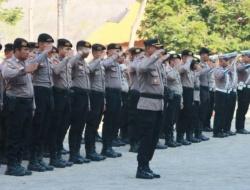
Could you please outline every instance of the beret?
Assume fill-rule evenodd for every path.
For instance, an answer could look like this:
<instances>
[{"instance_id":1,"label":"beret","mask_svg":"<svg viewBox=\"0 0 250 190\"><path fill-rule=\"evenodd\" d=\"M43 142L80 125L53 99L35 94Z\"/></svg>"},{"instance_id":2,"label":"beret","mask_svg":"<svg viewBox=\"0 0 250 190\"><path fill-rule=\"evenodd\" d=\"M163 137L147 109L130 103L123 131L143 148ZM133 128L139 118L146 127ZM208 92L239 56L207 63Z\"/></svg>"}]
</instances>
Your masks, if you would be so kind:
<instances>
[{"instance_id":1,"label":"beret","mask_svg":"<svg viewBox=\"0 0 250 190\"><path fill-rule=\"evenodd\" d=\"M38 38L38 42L43 42L54 43L54 40L49 34L43 33L39 35Z\"/></svg>"},{"instance_id":2,"label":"beret","mask_svg":"<svg viewBox=\"0 0 250 190\"><path fill-rule=\"evenodd\" d=\"M91 48L91 44L89 42L81 40L82 41L78 41L76 45L77 50L80 46L81 47Z\"/></svg>"},{"instance_id":3,"label":"beret","mask_svg":"<svg viewBox=\"0 0 250 190\"><path fill-rule=\"evenodd\" d=\"M61 38L63 39L58 39L57 47L67 47L72 48L73 47L71 42L69 40L65 39Z\"/></svg>"},{"instance_id":4,"label":"beret","mask_svg":"<svg viewBox=\"0 0 250 190\"><path fill-rule=\"evenodd\" d=\"M121 45L114 43L110 43L109 45L108 43L107 50L115 49L122 50L122 49Z\"/></svg>"},{"instance_id":5,"label":"beret","mask_svg":"<svg viewBox=\"0 0 250 190\"><path fill-rule=\"evenodd\" d=\"M93 44L92 47L92 51L102 51L106 49L106 47L104 45L100 44Z\"/></svg>"},{"instance_id":6,"label":"beret","mask_svg":"<svg viewBox=\"0 0 250 190\"><path fill-rule=\"evenodd\" d=\"M13 49L16 49L24 47L29 47L28 44L28 43L25 39L21 38L16 38L14 41L13 45Z\"/></svg>"}]
</instances>

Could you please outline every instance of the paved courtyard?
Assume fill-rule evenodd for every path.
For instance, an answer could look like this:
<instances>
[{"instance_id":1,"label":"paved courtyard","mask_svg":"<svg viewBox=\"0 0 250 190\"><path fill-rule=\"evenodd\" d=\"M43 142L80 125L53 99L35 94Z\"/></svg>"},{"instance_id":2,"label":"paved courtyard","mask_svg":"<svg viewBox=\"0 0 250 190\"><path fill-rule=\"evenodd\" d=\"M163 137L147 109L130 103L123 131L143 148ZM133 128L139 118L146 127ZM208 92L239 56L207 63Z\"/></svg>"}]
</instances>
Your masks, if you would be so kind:
<instances>
[{"instance_id":1,"label":"paved courtyard","mask_svg":"<svg viewBox=\"0 0 250 190\"><path fill-rule=\"evenodd\" d=\"M23 177L12 177L3 175L6 166L1 166L0 171L0 190L92 190L116 190L120 189L131 190L151 190L155 189L160 190L250 190L250 135L237 135L233 137L222 139L217 139L211 138L210 141L201 143L186 147L183 146L175 149L157 150L151 165L153 170L161 174L162 178L151 180L141 180L135 179L136 164L136 155L128 152L128 146L117 149L123 153L123 157L119 159L108 159L103 162L80 165L76 165L70 168L62 169L57 169L53 172L39 173L35 173L31 176ZM250 131L250 114L248 114L247 127ZM99 151L101 147L98 142L97 148ZM211 132L205 135L211 136Z\"/></svg>"}]
</instances>

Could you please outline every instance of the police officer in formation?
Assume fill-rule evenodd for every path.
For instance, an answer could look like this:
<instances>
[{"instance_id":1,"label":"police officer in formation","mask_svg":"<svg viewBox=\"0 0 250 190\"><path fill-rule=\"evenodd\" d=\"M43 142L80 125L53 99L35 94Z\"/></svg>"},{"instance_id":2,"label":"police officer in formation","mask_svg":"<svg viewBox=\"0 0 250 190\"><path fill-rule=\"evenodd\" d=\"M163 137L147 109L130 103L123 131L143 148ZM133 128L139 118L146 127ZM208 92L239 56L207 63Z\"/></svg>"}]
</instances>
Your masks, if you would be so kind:
<instances>
[{"instance_id":1,"label":"police officer in formation","mask_svg":"<svg viewBox=\"0 0 250 190\"><path fill-rule=\"evenodd\" d=\"M212 57L208 48L201 48L199 52L199 60L190 49L182 51L181 55L167 53L158 39L150 39L144 41L145 48L133 47L124 52L120 44L112 43L106 46L98 43L92 45L88 42L83 40L77 42L75 54L72 49L74 45L67 39L58 39L57 48L53 46L54 40L49 34L43 33L38 36L38 42L28 42L24 39L16 38L13 44L6 44L4 52L6 57L1 65L1 94L0 98L1 110L0 150L1 162L7 164L6 175L20 176L31 175L32 171L37 172L51 171L55 168L63 168L78 164L88 163L92 161L102 161L108 158L117 158L123 156L112 147L130 144L130 152L137 153L138 166L136 174L136 178L149 179L160 178L160 175L151 170L150 163L156 148L173 148L209 140L202 132L211 130L210 120L213 110L215 113L212 136L219 139L237 134L250 134L245 128L245 116L248 110L250 99L250 50L243 51L239 54L235 52ZM99 154L96 150L96 137L100 123L103 122L102 129L102 149ZM69 160L65 160L62 155L63 144L68 131ZM236 115L236 133L232 132L231 126L237 100L238 104ZM81 142L83 134L85 141L85 154L81 153ZM159 137L161 131L165 139L165 145L159 144ZM21 165L24 158L29 160L27 169ZM49 163L44 160L46 148L49 153ZM91 55L92 59L88 63L86 59Z\"/></svg>"}]
</instances>

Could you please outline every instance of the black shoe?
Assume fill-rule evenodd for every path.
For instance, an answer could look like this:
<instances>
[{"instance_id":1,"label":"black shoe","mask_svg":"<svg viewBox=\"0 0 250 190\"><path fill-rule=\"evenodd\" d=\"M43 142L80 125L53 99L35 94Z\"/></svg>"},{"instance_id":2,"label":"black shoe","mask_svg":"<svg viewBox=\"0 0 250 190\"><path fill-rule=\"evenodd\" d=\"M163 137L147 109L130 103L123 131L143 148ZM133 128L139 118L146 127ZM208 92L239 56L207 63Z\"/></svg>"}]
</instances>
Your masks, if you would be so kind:
<instances>
[{"instance_id":1,"label":"black shoe","mask_svg":"<svg viewBox=\"0 0 250 190\"><path fill-rule=\"evenodd\" d=\"M216 138L224 138L228 136L224 133L220 132L218 133L213 134L213 137Z\"/></svg>"},{"instance_id":2,"label":"black shoe","mask_svg":"<svg viewBox=\"0 0 250 190\"><path fill-rule=\"evenodd\" d=\"M49 165L42 160L41 161L40 159L39 164L47 170L45 171L53 171L54 169L54 167L50 165Z\"/></svg>"},{"instance_id":3,"label":"black shoe","mask_svg":"<svg viewBox=\"0 0 250 190\"><path fill-rule=\"evenodd\" d=\"M86 155L86 158L91 160L92 161L101 161L106 159L106 157L99 154L95 152L91 153L90 153Z\"/></svg>"},{"instance_id":4,"label":"black shoe","mask_svg":"<svg viewBox=\"0 0 250 190\"><path fill-rule=\"evenodd\" d=\"M45 172L46 170L46 168L41 165L40 165L38 161L31 161L28 165L28 170L38 172Z\"/></svg>"},{"instance_id":5,"label":"black shoe","mask_svg":"<svg viewBox=\"0 0 250 190\"><path fill-rule=\"evenodd\" d=\"M65 160L61 158L60 160L65 163L66 168L67 167L69 167L73 166L74 163L70 161Z\"/></svg>"},{"instance_id":6,"label":"black shoe","mask_svg":"<svg viewBox=\"0 0 250 190\"><path fill-rule=\"evenodd\" d=\"M123 138L122 137L121 142L125 143L125 145L129 144L129 139L127 138Z\"/></svg>"},{"instance_id":7,"label":"black shoe","mask_svg":"<svg viewBox=\"0 0 250 190\"><path fill-rule=\"evenodd\" d=\"M202 134L199 135L195 138L201 139L199 140L203 141L208 141L210 139Z\"/></svg>"},{"instance_id":8,"label":"black shoe","mask_svg":"<svg viewBox=\"0 0 250 190\"><path fill-rule=\"evenodd\" d=\"M214 130L210 127L206 127L202 129L202 131L207 132L212 132Z\"/></svg>"},{"instance_id":9,"label":"black shoe","mask_svg":"<svg viewBox=\"0 0 250 190\"><path fill-rule=\"evenodd\" d=\"M64 155L69 154L69 151L64 148L61 150L61 154Z\"/></svg>"},{"instance_id":10,"label":"black shoe","mask_svg":"<svg viewBox=\"0 0 250 190\"><path fill-rule=\"evenodd\" d=\"M155 173L151 170L149 166L145 169L149 172L149 173L153 175L154 178L160 178L161 176L160 175Z\"/></svg>"},{"instance_id":11,"label":"black shoe","mask_svg":"<svg viewBox=\"0 0 250 190\"><path fill-rule=\"evenodd\" d=\"M176 147L178 147L182 146L182 144L178 142L174 141L174 142L176 145Z\"/></svg>"},{"instance_id":12,"label":"black shoe","mask_svg":"<svg viewBox=\"0 0 250 190\"><path fill-rule=\"evenodd\" d=\"M115 147L125 146L126 144L119 139L114 139L112 142L112 146Z\"/></svg>"},{"instance_id":13,"label":"black shoe","mask_svg":"<svg viewBox=\"0 0 250 190\"><path fill-rule=\"evenodd\" d=\"M224 132L229 135L227 136L235 136L236 134L237 133L230 131Z\"/></svg>"},{"instance_id":14,"label":"black shoe","mask_svg":"<svg viewBox=\"0 0 250 190\"><path fill-rule=\"evenodd\" d=\"M200 143L201 141L201 140L194 137L191 137L186 140L192 143Z\"/></svg>"},{"instance_id":15,"label":"black shoe","mask_svg":"<svg viewBox=\"0 0 250 190\"><path fill-rule=\"evenodd\" d=\"M19 165L14 165L12 166L7 166L7 170L5 171L5 175L18 176L25 176L32 175L32 172L29 170L27 170L23 167Z\"/></svg>"},{"instance_id":16,"label":"black shoe","mask_svg":"<svg viewBox=\"0 0 250 190\"><path fill-rule=\"evenodd\" d=\"M143 179L153 179L154 178L153 174L149 172L149 171L144 168L139 167L137 170L136 177L136 178Z\"/></svg>"},{"instance_id":17,"label":"black shoe","mask_svg":"<svg viewBox=\"0 0 250 190\"><path fill-rule=\"evenodd\" d=\"M236 133L241 134L250 134L250 132L248 130L244 129L240 129L236 131Z\"/></svg>"},{"instance_id":18,"label":"black shoe","mask_svg":"<svg viewBox=\"0 0 250 190\"><path fill-rule=\"evenodd\" d=\"M166 145L162 144L158 142L156 146L156 149L161 150L159 149L163 150L161 149L167 149L169 147Z\"/></svg>"},{"instance_id":19,"label":"black shoe","mask_svg":"<svg viewBox=\"0 0 250 190\"><path fill-rule=\"evenodd\" d=\"M95 141L98 142L102 142L102 139L100 135L98 133L95 138Z\"/></svg>"},{"instance_id":20,"label":"black shoe","mask_svg":"<svg viewBox=\"0 0 250 190\"><path fill-rule=\"evenodd\" d=\"M123 155L120 153L116 152L111 148L107 148L109 149L104 150L103 149L101 154L106 157L111 158L115 158L120 157Z\"/></svg>"},{"instance_id":21,"label":"black shoe","mask_svg":"<svg viewBox=\"0 0 250 190\"><path fill-rule=\"evenodd\" d=\"M173 148L177 147L176 143L172 140L167 140L165 141L165 145L167 145L169 147Z\"/></svg>"},{"instance_id":22,"label":"black shoe","mask_svg":"<svg viewBox=\"0 0 250 190\"><path fill-rule=\"evenodd\" d=\"M65 168L66 167L66 163L65 163L58 159L51 159L49 165L50 165L56 168Z\"/></svg>"},{"instance_id":23,"label":"black shoe","mask_svg":"<svg viewBox=\"0 0 250 190\"><path fill-rule=\"evenodd\" d=\"M184 139L177 139L177 142L185 146L191 145L192 143Z\"/></svg>"},{"instance_id":24,"label":"black shoe","mask_svg":"<svg viewBox=\"0 0 250 190\"><path fill-rule=\"evenodd\" d=\"M90 163L92 161L89 159L85 158L79 154L78 153L77 157L83 160L83 163Z\"/></svg>"},{"instance_id":25,"label":"black shoe","mask_svg":"<svg viewBox=\"0 0 250 190\"><path fill-rule=\"evenodd\" d=\"M75 164L83 164L84 162L84 160L82 158L75 155L74 156L70 156L69 161L69 162L73 162Z\"/></svg>"}]
</instances>

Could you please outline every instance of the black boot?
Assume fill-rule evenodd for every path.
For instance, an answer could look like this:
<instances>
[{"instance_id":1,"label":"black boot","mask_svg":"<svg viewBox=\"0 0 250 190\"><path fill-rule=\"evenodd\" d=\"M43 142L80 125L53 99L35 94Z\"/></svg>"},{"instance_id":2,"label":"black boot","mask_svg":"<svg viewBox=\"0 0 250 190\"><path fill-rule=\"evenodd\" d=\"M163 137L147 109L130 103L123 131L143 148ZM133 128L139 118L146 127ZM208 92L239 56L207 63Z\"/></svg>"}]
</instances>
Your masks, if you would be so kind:
<instances>
[{"instance_id":1,"label":"black boot","mask_svg":"<svg viewBox=\"0 0 250 190\"><path fill-rule=\"evenodd\" d=\"M49 165L43 161L43 153L41 153L38 157L38 163L43 167L47 170L45 171L53 171L54 169L54 167Z\"/></svg>"},{"instance_id":2,"label":"black boot","mask_svg":"<svg viewBox=\"0 0 250 190\"><path fill-rule=\"evenodd\" d=\"M111 148L113 147L109 147L107 148L103 148L102 152L100 153L104 156L110 158L115 158L120 157L123 155L120 153L116 152Z\"/></svg>"},{"instance_id":3,"label":"black boot","mask_svg":"<svg viewBox=\"0 0 250 190\"><path fill-rule=\"evenodd\" d=\"M26 169L19 164L12 164L14 165L9 165L7 166L7 170L5 171L5 175L18 176L25 176L32 175L32 172L31 171Z\"/></svg>"},{"instance_id":4,"label":"black boot","mask_svg":"<svg viewBox=\"0 0 250 190\"><path fill-rule=\"evenodd\" d=\"M196 138L201 140L202 141L208 141L210 139L201 133L199 134L198 134L195 136Z\"/></svg>"},{"instance_id":5,"label":"black boot","mask_svg":"<svg viewBox=\"0 0 250 190\"><path fill-rule=\"evenodd\" d=\"M245 129L240 129L236 131L236 133L241 134L250 134L250 131L249 131Z\"/></svg>"},{"instance_id":6,"label":"black boot","mask_svg":"<svg viewBox=\"0 0 250 190\"><path fill-rule=\"evenodd\" d=\"M86 155L86 158L91 160L92 161L101 161L106 159L106 157L97 153L95 152L97 151L90 151L92 152L88 152Z\"/></svg>"},{"instance_id":7,"label":"black boot","mask_svg":"<svg viewBox=\"0 0 250 190\"><path fill-rule=\"evenodd\" d=\"M112 146L115 147L125 146L127 144L123 142L118 138L114 139L112 142Z\"/></svg>"},{"instance_id":8,"label":"black boot","mask_svg":"<svg viewBox=\"0 0 250 190\"><path fill-rule=\"evenodd\" d=\"M61 162L65 163L66 168L67 167L71 167L74 163L70 161L65 160L62 158L62 154L60 152L59 154L58 152L57 157Z\"/></svg>"},{"instance_id":9,"label":"black boot","mask_svg":"<svg viewBox=\"0 0 250 190\"><path fill-rule=\"evenodd\" d=\"M228 136L226 134L222 132L217 132L219 133L214 133L213 136L215 138L224 138Z\"/></svg>"},{"instance_id":10,"label":"black boot","mask_svg":"<svg viewBox=\"0 0 250 190\"><path fill-rule=\"evenodd\" d=\"M177 147L177 146L173 139L172 138L170 139L165 139L165 145L167 145L169 147L173 148Z\"/></svg>"},{"instance_id":11,"label":"black boot","mask_svg":"<svg viewBox=\"0 0 250 190\"><path fill-rule=\"evenodd\" d=\"M66 166L67 165L58 158L56 153L50 153L50 161L49 165L54 167L57 168L65 168Z\"/></svg>"},{"instance_id":12,"label":"black boot","mask_svg":"<svg viewBox=\"0 0 250 190\"><path fill-rule=\"evenodd\" d=\"M149 164L146 168L146 169L149 173L153 175L154 178L160 178L161 176L160 175L155 173L150 169Z\"/></svg>"},{"instance_id":13,"label":"black boot","mask_svg":"<svg viewBox=\"0 0 250 190\"><path fill-rule=\"evenodd\" d=\"M152 173L150 173L146 167L138 167L137 169L136 178L143 179L153 179L154 177Z\"/></svg>"},{"instance_id":14,"label":"black boot","mask_svg":"<svg viewBox=\"0 0 250 190\"><path fill-rule=\"evenodd\" d=\"M30 160L28 165L28 169L31 171L42 172L46 171L46 168L40 165L39 162L37 154L33 153L30 155Z\"/></svg>"},{"instance_id":15,"label":"black boot","mask_svg":"<svg viewBox=\"0 0 250 190\"><path fill-rule=\"evenodd\" d=\"M177 137L176 142L186 146L193 144L192 143L184 139L184 135L182 134L177 134Z\"/></svg>"},{"instance_id":16,"label":"black boot","mask_svg":"<svg viewBox=\"0 0 250 190\"><path fill-rule=\"evenodd\" d=\"M56 158L54 158L50 159L50 161L49 165L50 165L56 168L65 168L66 166L66 164L60 160Z\"/></svg>"},{"instance_id":17,"label":"black boot","mask_svg":"<svg viewBox=\"0 0 250 190\"><path fill-rule=\"evenodd\" d=\"M200 143L201 141L201 140L196 138L193 136L193 132L188 132L187 135L186 140L192 143Z\"/></svg>"}]
</instances>

